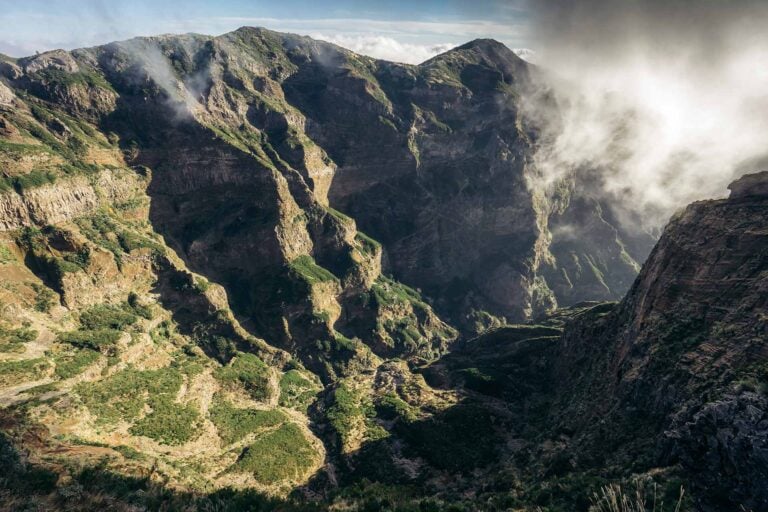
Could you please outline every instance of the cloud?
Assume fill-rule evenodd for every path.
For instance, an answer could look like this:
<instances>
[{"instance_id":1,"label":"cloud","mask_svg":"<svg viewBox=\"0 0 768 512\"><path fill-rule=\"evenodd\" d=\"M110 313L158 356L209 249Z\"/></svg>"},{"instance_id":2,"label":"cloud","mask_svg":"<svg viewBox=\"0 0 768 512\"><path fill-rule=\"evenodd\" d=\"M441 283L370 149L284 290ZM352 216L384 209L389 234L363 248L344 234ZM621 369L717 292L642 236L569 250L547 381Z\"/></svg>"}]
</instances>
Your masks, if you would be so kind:
<instances>
[{"instance_id":1,"label":"cloud","mask_svg":"<svg viewBox=\"0 0 768 512\"><path fill-rule=\"evenodd\" d=\"M549 71L559 109L532 111L545 125L544 142L536 158L547 182L572 172L597 174L606 192L626 208L646 213L644 217L649 224L664 222L671 212L690 201L726 194L726 185L737 175L753 170L748 167L768 154L768 30L768 3L755 1L719 1L585 0L577 3L562 1L536 2L532 29L538 62Z\"/></svg>"},{"instance_id":2,"label":"cloud","mask_svg":"<svg viewBox=\"0 0 768 512\"><path fill-rule=\"evenodd\" d=\"M229 16L198 16L193 12L185 16L183 11L171 11L158 8L154 14L150 8L131 9L119 3L88 2L64 11L34 13L34 31L30 27L30 14L0 14L0 19L6 27L0 39L0 50L16 56L26 55L55 48L73 49L78 47L91 46L142 35L192 32L215 35L230 31L244 25L265 27L273 30L308 35L322 35L333 42L341 41L353 47L370 49L373 56L414 63L416 57L409 55L407 51L414 51L420 57L434 55L432 48L445 48L459 45L471 39L483 37L493 37L513 47L524 46L526 24L499 20L465 19L446 21L385 20L349 17L341 18L292 18Z\"/></svg>"},{"instance_id":3,"label":"cloud","mask_svg":"<svg viewBox=\"0 0 768 512\"><path fill-rule=\"evenodd\" d=\"M412 64L418 64L436 55L445 52L457 45L449 43L427 44L420 44L402 43L391 37L375 35L346 35L342 34L328 35L319 33L310 35L311 37L333 43L357 53L380 59L396 62Z\"/></svg>"}]
</instances>

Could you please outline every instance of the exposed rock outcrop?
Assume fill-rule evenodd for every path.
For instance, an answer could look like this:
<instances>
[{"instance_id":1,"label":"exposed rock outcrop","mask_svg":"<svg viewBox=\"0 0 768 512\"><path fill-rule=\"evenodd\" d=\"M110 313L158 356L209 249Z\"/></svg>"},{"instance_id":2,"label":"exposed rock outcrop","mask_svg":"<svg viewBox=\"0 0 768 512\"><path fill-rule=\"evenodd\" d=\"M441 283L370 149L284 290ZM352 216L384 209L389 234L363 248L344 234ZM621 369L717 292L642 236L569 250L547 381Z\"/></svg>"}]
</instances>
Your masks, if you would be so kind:
<instances>
[{"instance_id":1,"label":"exposed rock outcrop","mask_svg":"<svg viewBox=\"0 0 768 512\"><path fill-rule=\"evenodd\" d=\"M768 251L768 229L764 220L768 214L768 197L764 188L766 173L746 176L732 184L730 199L696 202L672 218L626 298L609 315L586 316L566 331L554 379L568 385L558 390L564 409L561 418L562 425L576 432L574 444L593 454L614 445L617 459L636 457L645 450L648 463L682 464L693 477L695 492L704 508L737 507L758 510L768 506L765 484L768 471L765 436L766 376L765 359L768 354Z\"/></svg>"}]
</instances>

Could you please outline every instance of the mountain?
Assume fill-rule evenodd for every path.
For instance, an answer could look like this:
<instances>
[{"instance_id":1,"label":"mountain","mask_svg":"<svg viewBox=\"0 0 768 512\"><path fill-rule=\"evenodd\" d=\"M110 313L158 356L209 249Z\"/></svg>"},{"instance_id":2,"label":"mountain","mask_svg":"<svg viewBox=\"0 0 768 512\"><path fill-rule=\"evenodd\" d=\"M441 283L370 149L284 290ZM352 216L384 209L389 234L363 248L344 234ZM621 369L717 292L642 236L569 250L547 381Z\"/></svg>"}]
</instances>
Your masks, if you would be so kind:
<instances>
[{"instance_id":1,"label":"mountain","mask_svg":"<svg viewBox=\"0 0 768 512\"><path fill-rule=\"evenodd\" d=\"M759 362L761 313L763 178L757 175L735 183L732 199L695 205L670 225L638 277L653 240L626 227L586 176L570 175L548 188L534 162L541 128L524 112L528 99L556 109L536 79L539 71L494 40L475 40L416 66L379 61L309 38L246 27L222 36L160 36L0 62L0 231L0 457L8 471L0 491L11 511L31 502L44 509L198 509L202 510L425 509L586 508L599 485L630 481L633 473L658 482L674 500L678 481L696 490L697 507L729 502L760 508L765 459L758 450L764 391ZM702 438L712 416L731 429L729 406L756 425L727 448L736 462L699 469L712 456ZM749 377L748 398L729 389ZM723 332L737 337L727 346L718 341Z\"/></svg>"},{"instance_id":2,"label":"mountain","mask_svg":"<svg viewBox=\"0 0 768 512\"><path fill-rule=\"evenodd\" d=\"M672 218L625 299L618 303L585 303L550 318L544 325L502 328L472 341L435 363L428 371L429 380L451 386L459 383L512 405L521 428L518 443L532 467L533 481L578 476L582 485L584 477L618 479L631 475L668 473L667 481L686 482L696 500L695 510L763 509L768 506L766 432L768 416L766 357L768 350L767 310L768 258L765 218L768 208L768 171L745 176L732 184L730 199L696 202Z\"/></svg>"}]
</instances>

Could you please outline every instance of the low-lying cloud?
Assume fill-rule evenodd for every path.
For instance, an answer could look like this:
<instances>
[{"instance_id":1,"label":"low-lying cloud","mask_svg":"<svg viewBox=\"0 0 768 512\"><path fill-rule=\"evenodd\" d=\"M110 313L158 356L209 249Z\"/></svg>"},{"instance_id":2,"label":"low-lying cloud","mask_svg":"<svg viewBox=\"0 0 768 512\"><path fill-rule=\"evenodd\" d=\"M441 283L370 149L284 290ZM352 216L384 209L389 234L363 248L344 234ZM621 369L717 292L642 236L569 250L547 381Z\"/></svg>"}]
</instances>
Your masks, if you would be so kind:
<instances>
[{"instance_id":1,"label":"low-lying cloud","mask_svg":"<svg viewBox=\"0 0 768 512\"><path fill-rule=\"evenodd\" d=\"M755 169L768 152L768 3L755 1L593 0L573 2L563 1L532 2L536 57L554 85L554 93L559 109L534 112L544 121L546 142L536 157L547 181L553 181L566 174L576 172L597 172L607 194L620 199L623 206L648 213L645 218L650 225L664 222L672 211L693 200L725 194L727 184L736 176Z\"/></svg>"},{"instance_id":2,"label":"low-lying cloud","mask_svg":"<svg viewBox=\"0 0 768 512\"><path fill-rule=\"evenodd\" d=\"M327 34L318 33L310 35L311 37L333 43L358 53L380 59L396 62L414 64L418 64L450 49L457 45L450 43L426 44L414 44L401 42L393 38L379 35L363 35Z\"/></svg>"}]
</instances>

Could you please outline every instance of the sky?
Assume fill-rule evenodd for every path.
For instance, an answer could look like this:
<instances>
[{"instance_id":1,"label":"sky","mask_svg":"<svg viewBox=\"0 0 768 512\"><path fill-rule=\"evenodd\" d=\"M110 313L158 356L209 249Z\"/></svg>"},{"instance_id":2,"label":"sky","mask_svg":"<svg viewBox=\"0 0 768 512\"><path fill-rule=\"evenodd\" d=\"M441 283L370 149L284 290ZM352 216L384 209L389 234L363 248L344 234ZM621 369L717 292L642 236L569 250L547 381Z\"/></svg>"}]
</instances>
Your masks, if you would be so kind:
<instances>
[{"instance_id":1,"label":"sky","mask_svg":"<svg viewBox=\"0 0 768 512\"><path fill-rule=\"evenodd\" d=\"M217 36L243 26L262 26L274 30L302 34L329 41L370 56L401 62L418 63L450 48L476 38L494 38L513 48L525 48L528 16L525 0L416 0L404 1L382 0L309 0L219 0L215 1L187 0L0 0L0 52L17 58L56 48L70 49L97 45L138 36L193 32Z\"/></svg>"}]
</instances>

